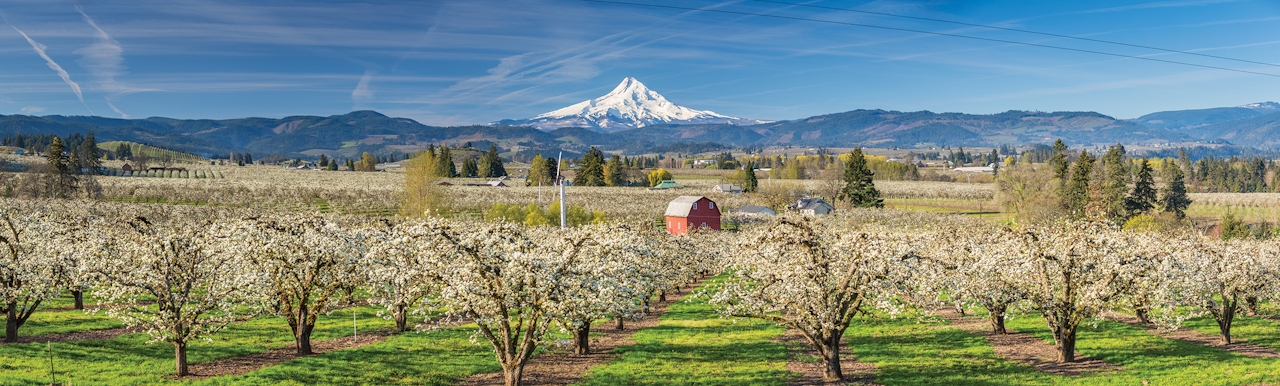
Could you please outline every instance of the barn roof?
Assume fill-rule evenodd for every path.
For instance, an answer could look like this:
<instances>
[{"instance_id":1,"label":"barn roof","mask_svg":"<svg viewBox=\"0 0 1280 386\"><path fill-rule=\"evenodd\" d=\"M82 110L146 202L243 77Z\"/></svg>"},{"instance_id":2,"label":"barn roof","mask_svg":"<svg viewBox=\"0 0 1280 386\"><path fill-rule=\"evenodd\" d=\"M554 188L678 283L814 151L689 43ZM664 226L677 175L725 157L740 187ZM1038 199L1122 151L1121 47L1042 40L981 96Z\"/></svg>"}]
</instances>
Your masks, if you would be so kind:
<instances>
[{"instance_id":1,"label":"barn roof","mask_svg":"<svg viewBox=\"0 0 1280 386\"><path fill-rule=\"evenodd\" d=\"M669 204L664 216L683 217L688 217L694 203L707 198L702 196L680 196L669 203Z\"/></svg>"}]
</instances>

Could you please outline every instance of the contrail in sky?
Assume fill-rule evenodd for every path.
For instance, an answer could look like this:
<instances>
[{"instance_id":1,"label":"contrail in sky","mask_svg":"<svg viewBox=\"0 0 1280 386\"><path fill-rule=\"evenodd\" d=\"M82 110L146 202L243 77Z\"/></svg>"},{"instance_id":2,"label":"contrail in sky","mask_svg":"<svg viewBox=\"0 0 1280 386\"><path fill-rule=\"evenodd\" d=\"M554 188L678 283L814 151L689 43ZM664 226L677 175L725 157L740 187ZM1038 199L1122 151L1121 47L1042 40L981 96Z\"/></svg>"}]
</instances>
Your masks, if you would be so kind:
<instances>
[{"instance_id":1,"label":"contrail in sky","mask_svg":"<svg viewBox=\"0 0 1280 386\"><path fill-rule=\"evenodd\" d=\"M26 34L11 23L5 18L5 22L9 24L12 28L24 37L33 48L36 53L45 60L48 67L54 70L71 88L81 103L90 111L91 115L95 115L89 107L85 104L80 86L70 78L70 75L57 63L50 57L46 53L47 46L46 46L35 41Z\"/></svg>"}]
</instances>

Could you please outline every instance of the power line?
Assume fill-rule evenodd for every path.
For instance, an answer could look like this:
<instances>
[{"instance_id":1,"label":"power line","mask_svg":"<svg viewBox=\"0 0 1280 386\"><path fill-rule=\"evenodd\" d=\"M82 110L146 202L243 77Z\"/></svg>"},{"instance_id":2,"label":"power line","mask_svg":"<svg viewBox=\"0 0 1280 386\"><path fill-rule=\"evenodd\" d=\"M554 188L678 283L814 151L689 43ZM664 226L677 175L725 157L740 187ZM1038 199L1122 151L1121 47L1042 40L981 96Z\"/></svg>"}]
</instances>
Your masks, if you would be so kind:
<instances>
[{"instance_id":1,"label":"power line","mask_svg":"<svg viewBox=\"0 0 1280 386\"><path fill-rule=\"evenodd\" d=\"M845 8L822 6L771 0L749 0L756 2L839 11L909 19L945 23L1007 31L1078 40L1153 50L1174 53L1247 63L1276 67L1280 67L1280 64L1276 64L1214 55L1135 44L1067 35L1012 28L1003 27L931 18L901 15Z\"/></svg>"},{"instance_id":2,"label":"power line","mask_svg":"<svg viewBox=\"0 0 1280 386\"><path fill-rule=\"evenodd\" d=\"M587 2L667 9L761 17L851 26L944 36L976 40L1029 46L1125 58L1219 70L1257 75L1280 78L1280 75L1208 65L1122 54L1033 43L939 32L893 27L807 18L737 11L639 3L605 0L581 0Z\"/></svg>"}]
</instances>

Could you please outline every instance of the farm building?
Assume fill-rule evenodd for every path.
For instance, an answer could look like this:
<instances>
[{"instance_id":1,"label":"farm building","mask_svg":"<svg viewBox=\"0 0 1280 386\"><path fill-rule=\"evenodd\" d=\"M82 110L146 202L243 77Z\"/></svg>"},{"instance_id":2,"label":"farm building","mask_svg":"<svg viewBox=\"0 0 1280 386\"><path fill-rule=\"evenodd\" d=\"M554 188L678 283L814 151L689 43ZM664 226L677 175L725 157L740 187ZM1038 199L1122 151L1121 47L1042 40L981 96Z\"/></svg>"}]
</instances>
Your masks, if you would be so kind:
<instances>
[{"instance_id":1,"label":"farm building","mask_svg":"<svg viewBox=\"0 0 1280 386\"><path fill-rule=\"evenodd\" d=\"M503 181L499 180L492 180L487 183L489 186L496 187L509 187Z\"/></svg>"},{"instance_id":2,"label":"farm building","mask_svg":"<svg viewBox=\"0 0 1280 386\"><path fill-rule=\"evenodd\" d=\"M761 206L750 205L741 207L737 212L745 215L760 216L772 216L777 215L775 211L767 207Z\"/></svg>"},{"instance_id":3,"label":"farm building","mask_svg":"<svg viewBox=\"0 0 1280 386\"><path fill-rule=\"evenodd\" d=\"M126 163L121 167L122 171L127 172L132 172L133 168L132 166Z\"/></svg>"},{"instance_id":4,"label":"farm building","mask_svg":"<svg viewBox=\"0 0 1280 386\"><path fill-rule=\"evenodd\" d=\"M665 215L667 232L674 235L682 235L688 232L691 227L717 230L721 230L721 214L714 201L702 196L680 196L669 203Z\"/></svg>"},{"instance_id":5,"label":"farm building","mask_svg":"<svg viewBox=\"0 0 1280 386\"><path fill-rule=\"evenodd\" d=\"M718 184L713 187L713 192L722 193L727 193L738 194L742 192L742 186L737 184Z\"/></svg>"},{"instance_id":6,"label":"farm building","mask_svg":"<svg viewBox=\"0 0 1280 386\"><path fill-rule=\"evenodd\" d=\"M649 189L652 190L663 190L667 189L680 188L685 187L682 185L677 183L673 180L663 180L661 183Z\"/></svg>"},{"instance_id":7,"label":"farm building","mask_svg":"<svg viewBox=\"0 0 1280 386\"><path fill-rule=\"evenodd\" d=\"M788 207L805 215L826 215L834 211L834 206L827 202L821 198L805 198L797 201L797 203Z\"/></svg>"}]
</instances>

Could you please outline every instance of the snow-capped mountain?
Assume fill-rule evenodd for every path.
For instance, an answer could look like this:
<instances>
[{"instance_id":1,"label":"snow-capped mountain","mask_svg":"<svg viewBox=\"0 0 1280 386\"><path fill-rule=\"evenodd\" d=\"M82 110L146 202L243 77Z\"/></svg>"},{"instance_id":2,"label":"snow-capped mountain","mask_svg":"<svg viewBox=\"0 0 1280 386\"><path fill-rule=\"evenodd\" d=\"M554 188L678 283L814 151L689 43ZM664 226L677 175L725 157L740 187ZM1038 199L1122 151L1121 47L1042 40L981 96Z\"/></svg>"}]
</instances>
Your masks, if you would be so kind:
<instances>
[{"instance_id":1,"label":"snow-capped mountain","mask_svg":"<svg viewBox=\"0 0 1280 386\"><path fill-rule=\"evenodd\" d=\"M522 120L504 120L491 123L491 125L530 126L543 130L549 130L562 127L587 127L606 132L615 132L657 124L692 124L725 123L739 125L751 125L769 122L750 119L744 119L720 114L710 111L692 109L674 104L658 93L649 89L635 78L628 77L606 95Z\"/></svg>"},{"instance_id":2,"label":"snow-capped mountain","mask_svg":"<svg viewBox=\"0 0 1280 386\"><path fill-rule=\"evenodd\" d=\"M1268 101L1269 102L1253 103L1239 106L1237 107L1257 110L1275 110L1280 109L1280 103Z\"/></svg>"}]
</instances>

